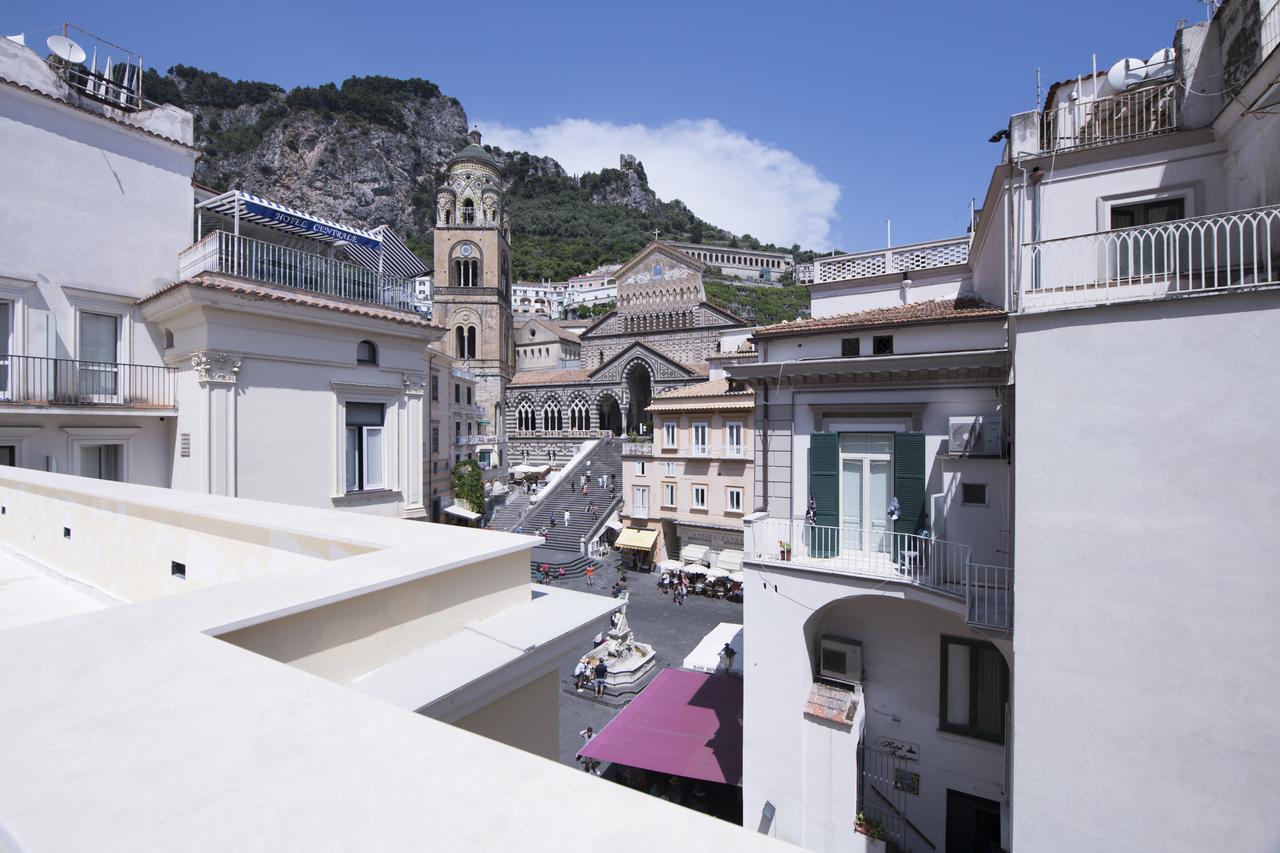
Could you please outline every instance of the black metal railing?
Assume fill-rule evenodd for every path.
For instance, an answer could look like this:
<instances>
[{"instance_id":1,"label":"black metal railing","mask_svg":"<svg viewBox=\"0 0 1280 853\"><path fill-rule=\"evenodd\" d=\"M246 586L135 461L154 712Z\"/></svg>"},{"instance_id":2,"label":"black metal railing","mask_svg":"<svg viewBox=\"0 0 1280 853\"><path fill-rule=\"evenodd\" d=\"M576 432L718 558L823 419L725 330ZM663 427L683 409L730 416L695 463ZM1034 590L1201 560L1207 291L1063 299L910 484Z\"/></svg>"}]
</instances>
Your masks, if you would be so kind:
<instances>
[{"instance_id":1,"label":"black metal railing","mask_svg":"<svg viewBox=\"0 0 1280 853\"><path fill-rule=\"evenodd\" d=\"M176 369L162 366L90 361L6 354L0 356L0 404L39 406L95 406L169 409L176 407Z\"/></svg>"}]
</instances>

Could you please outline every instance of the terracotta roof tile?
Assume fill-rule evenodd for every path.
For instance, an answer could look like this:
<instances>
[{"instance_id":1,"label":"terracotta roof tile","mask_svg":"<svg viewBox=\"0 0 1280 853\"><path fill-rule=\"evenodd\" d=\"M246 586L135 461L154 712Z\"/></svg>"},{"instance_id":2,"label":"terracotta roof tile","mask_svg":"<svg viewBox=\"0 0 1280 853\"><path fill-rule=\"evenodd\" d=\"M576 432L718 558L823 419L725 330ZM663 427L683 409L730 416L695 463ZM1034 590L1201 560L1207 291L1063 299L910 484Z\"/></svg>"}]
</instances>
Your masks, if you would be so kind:
<instances>
[{"instance_id":1,"label":"terracotta roof tile","mask_svg":"<svg viewBox=\"0 0 1280 853\"><path fill-rule=\"evenodd\" d=\"M515 373L508 384L512 386L548 385L584 382L588 380L591 373L591 369L581 368L579 369L559 369L525 370Z\"/></svg>"},{"instance_id":2,"label":"terracotta roof tile","mask_svg":"<svg viewBox=\"0 0 1280 853\"><path fill-rule=\"evenodd\" d=\"M730 391L730 381L726 376L718 379L704 382L699 382L659 394L652 398L654 403L668 400L695 397L709 397L729 395L740 395L748 397L754 397L754 391L747 389L736 391Z\"/></svg>"},{"instance_id":3,"label":"terracotta roof tile","mask_svg":"<svg viewBox=\"0 0 1280 853\"><path fill-rule=\"evenodd\" d=\"M952 299L925 301L827 317L779 323L757 329L754 335L757 339L793 335L918 323L938 322L1005 316L1006 311L971 295L963 295Z\"/></svg>"},{"instance_id":4,"label":"terracotta roof tile","mask_svg":"<svg viewBox=\"0 0 1280 853\"><path fill-rule=\"evenodd\" d=\"M852 721L858 702L856 693L852 690L814 681L803 712L807 715L848 726Z\"/></svg>"},{"instance_id":5,"label":"terracotta roof tile","mask_svg":"<svg viewBox=\"0 0 1280 853\"><path fill-rule=\"evenodd\" d=\"M423 329L443 330L415 313L341 298L294 288L273 286L218 275L202 274L196 277L176 282L140 300L139 303L144 303L169 291L185 285L222 291L262 301L270 301L336 310L345 313L390 321Z\"/></svg>"}]
</instances>

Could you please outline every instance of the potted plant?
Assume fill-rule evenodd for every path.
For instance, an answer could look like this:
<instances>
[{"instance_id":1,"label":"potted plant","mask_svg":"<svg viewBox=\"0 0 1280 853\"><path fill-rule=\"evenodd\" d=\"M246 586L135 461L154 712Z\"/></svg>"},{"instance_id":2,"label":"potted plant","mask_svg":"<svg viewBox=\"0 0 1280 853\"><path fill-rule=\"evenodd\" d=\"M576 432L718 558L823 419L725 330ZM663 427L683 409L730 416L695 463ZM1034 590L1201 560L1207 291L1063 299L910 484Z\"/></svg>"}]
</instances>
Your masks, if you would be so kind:
<instances>
[{"instance_id":1,"label":"potted plant","mask_svg":"<svg viewBox=\"0 0 1280 853\"><path fill-rule=\"evenodd\" d=\"M873 841L878 841L883 842L886 838L886 831L882 822L878 819L873 817L869 817L863 812L859 812L856 817L855 822L855 831L866 836Z\"/></svg>"},{"instance_id":2,"label":"potted plant","mask_svg":"<svg viewBox=\"0 0 1280 853\"><path fill-rule=\"evenodd\" d=\"M792 544L781 539L778 544L779 548L780 559L784 561L791 561Z\"/></svg>"}]
</instances>

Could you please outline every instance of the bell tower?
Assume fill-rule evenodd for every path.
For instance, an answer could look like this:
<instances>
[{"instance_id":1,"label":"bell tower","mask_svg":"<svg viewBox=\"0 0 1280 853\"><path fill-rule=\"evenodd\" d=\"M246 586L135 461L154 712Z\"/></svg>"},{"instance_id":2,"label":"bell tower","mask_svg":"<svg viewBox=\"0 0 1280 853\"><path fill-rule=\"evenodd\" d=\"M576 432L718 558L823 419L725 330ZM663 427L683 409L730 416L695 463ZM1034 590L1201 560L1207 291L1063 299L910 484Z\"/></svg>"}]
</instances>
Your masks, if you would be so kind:
<instances>
[{"instance_id":1,"label":"bell tower","mask_svg":"<svg viewBox=\"0 0 1280 853\"><path fill-rule=\"evenodd\" d=\"M511 258L509 220L503 203L498 162L480 145L481 132L472 129L469 144L447 162L447 178L437 192L437 212L434 243L433 320L447 331L443 342L450 353L462 361L462 367L476 374L476 403L482 408L487 433L504 433L503 403L506 386L514 371L515 351L511 302Z\"/></svg>"}]
</instances>

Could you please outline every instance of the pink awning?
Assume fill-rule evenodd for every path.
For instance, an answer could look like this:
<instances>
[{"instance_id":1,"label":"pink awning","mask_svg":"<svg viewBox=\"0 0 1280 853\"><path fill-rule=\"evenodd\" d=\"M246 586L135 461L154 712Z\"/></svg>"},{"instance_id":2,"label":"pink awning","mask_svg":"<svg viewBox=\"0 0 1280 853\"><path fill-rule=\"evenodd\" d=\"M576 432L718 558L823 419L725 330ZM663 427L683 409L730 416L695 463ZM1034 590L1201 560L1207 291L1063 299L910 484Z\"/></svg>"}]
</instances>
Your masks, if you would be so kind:
<instances>
[{"instance_id":1,"label":"pink awning","mask_svg":"<svg viewBox=\"0 0 1280 853\"><path fill-rule=\"evenodd\" d=\"M582 751L585 756L658 772L720 783L740 784L742 770L742 680L728 676L671 669L662 672L625 708L596 735Z\"/></svg>"}]
</instances>

